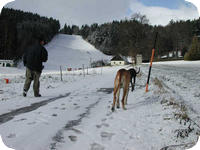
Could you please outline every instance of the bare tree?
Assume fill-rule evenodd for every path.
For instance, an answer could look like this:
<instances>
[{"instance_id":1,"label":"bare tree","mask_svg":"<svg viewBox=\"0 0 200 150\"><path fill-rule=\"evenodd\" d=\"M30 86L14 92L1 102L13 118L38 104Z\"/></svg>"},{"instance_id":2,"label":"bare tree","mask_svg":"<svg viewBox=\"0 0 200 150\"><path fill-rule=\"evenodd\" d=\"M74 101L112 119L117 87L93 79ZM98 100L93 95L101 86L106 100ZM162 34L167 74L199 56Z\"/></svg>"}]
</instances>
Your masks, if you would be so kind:
<instances>
[{"instance_id":1,"label":"bare tree","mask_svg":"<svg viewBox=\"0 0 200 150\"><path fill-rule=\"evenodd\" d=\"M139 13L136 13L132 15L131 18L133 20L135 20L141 23L142 24L148 24L149 22L149 21L146 16L147 15L143 15Z\"/></svg>"}]
</instances>

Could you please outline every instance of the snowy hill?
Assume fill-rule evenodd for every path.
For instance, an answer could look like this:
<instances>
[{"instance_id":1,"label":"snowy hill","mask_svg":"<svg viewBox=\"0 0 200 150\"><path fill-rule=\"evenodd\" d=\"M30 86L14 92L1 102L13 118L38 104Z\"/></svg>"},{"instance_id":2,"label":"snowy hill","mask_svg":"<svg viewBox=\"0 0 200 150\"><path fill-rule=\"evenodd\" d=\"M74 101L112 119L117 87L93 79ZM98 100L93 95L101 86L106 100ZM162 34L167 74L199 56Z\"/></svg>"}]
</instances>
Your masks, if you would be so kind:
<instances>
[{"instance_id":1,"label":"snowy hill","mask_svg":"<svg viewBox=\"0 0 200 150\"><path fill-rule=\"evenodd\" d=\"M70 35L60 34L54 37L54 38L49 44L45 45L46 49L48 50L49 56L47 63L45 65L45 69L50 70L58 70L60 66L64 67L65 68L71 67L72 68L81 68L84 63L84 67L89 67L91 62L104 59L109 59L109 57L101 52L95 48L90 44L84 40L80 36Z\"/></svg>"},{"instance_id":2,"label":"snowy hill","mask_svg":"<svg viewBox=\"0 0 200 150\"><path fill-rule=\"evenodd\" d=\"M48 52L48 60L46 63L42 63L44 64L44 68L43 72L49 72L56 71L56 72L60 70L61 65L63 70L66 70L66 68L70 68L75 69L84 67L90 67L90 63L95 61L102 60L109 60L112 58L111 57L104 54L99 50L98 50L90 44L84 40L83 40L81 36L58 34L52 40L52 41L45 45L46 48ZM13 68L1 67L1 70L0 77L3 76L14 75L19 74L17 75L23 74L24 76L25 68L22 62L18 65L18 67L17 68Z\"/></svg>"}]
</instances>

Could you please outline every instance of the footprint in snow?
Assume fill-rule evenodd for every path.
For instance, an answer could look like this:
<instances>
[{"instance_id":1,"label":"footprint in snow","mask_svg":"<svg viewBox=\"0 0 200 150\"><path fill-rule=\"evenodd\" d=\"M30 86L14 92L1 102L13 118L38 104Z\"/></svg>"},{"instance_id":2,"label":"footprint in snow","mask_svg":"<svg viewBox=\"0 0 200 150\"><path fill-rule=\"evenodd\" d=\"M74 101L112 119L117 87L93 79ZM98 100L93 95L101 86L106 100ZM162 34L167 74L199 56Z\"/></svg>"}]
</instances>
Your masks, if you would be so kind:
<instances>
[{"instance_id":1,"label":"footprint in snow","mask_svg":"<svg viewBox=\"0 0 200 150\"><path fill-rule=\"evenodd\" d=\"M26 124L31 125L36 124L36 122L35 122L31 122Z\"/></svg>"},{"instance_id":2,"label":"footprint in snow","mask_svg":"<svg viewBox=\"0 0 200 150\"><path fill-rule=\"evenodd\" d=\"M99 125L96 125L97 128L105 127L109 127L110 125L106 123L103 123Z\"/></svg>"},{"instance_id":3,"label":"footprint in snow","mask_svg":"<svg viewBox=\"0 0 200 150\"><path fill-rule=\"evenodd\" d=\"M100 121L104 122L108 119L104 118Z\"/></svg>"},{"instance_id":4,"label":"footprint in snow","mask_svg":"<svg viewBox=\"0 0 200 150\"><path fill-rule=\"evenodd\" d=\"M16 134L12 133L8 135L7 138L16 138Z\"/></svg>"},{"instance_id":5,"label":"footprint in snow","mask_svg":"<svg viewBox=\"0 0 200 150\"><path fill-rule=\"evenodd\" d=\"M90 150L104 150L106 148L101 145L97 143L93 143L92 145L91 143L91 147Z\"/></svg>"},{"instance_id":6,"label":"footprint in snow","mask_svg":"<svg viewBox=\"0 0 200 150\"><path fill-rule=\"evenodd\" d=\"M52 114L53 117L57 117L57 114Z\"/></svg>"},{"instance_id":7,"label":"footprint in snow","mask_svg":"<svg viewBox=\"0 0 200 150\"><path fill-rule=\"evenodd\" d=\"M111 140L113 135L116 135L113 133L105 132L101 132L101 137L103 141L106 141Z\"/></svg>"},{"instance_id":8,"label":"footprint in snow","mask_svg":"<svg viewBox=\"0 0 200 150\"><path fill-rule=\"evenodd\" d=\"M69 139L73 142L76 142L77 140L77 136L70 135L69 137L68 135Z\"/></svg>"},{"instance_id":9,"label":"footprint in snow","mask_svg":"<svg viewBox=\"0 0 200 150\"><path fill-rule=\"evenodd\" d=\"M75 128L71 128L71 130L78 134L82 134L82 130L81 132L80 130Z\"/></svg>"}]
</instances>

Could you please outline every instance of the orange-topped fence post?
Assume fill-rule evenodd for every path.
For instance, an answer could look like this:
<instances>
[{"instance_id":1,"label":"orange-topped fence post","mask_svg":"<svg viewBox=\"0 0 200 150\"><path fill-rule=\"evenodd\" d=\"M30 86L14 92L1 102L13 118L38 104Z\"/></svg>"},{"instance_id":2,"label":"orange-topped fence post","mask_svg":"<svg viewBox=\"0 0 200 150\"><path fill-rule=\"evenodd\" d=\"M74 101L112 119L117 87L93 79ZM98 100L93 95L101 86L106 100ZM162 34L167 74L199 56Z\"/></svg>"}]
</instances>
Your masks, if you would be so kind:
<instances>
[{"instance_id":1,"label":"orange-topped fence post","mask_svg":"<svg viewBox=\"0 0 200 150\"><path fill-rule=\"evenodd\" d=\"M152 64L154 57L155 49L157 38L158 32L156 32L156 34L154 44L152 51L152 53L150 63L148 76L146 86L146 92L148 92L148 88L150 76L151 72Z\"/></svg>"}]
</instances>

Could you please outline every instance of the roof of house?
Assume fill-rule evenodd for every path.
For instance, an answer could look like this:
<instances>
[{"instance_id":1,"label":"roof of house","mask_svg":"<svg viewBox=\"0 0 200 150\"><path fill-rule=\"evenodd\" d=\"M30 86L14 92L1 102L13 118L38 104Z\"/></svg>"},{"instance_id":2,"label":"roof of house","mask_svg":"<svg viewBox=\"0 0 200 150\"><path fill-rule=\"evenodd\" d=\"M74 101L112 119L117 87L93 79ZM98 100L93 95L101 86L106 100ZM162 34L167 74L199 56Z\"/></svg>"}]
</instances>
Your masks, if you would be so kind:
<instances>
[{"instance_id":1,"label":"roof of house","mask_svg":"<svg viewBox=\"0 0 200 150\"><path fill-rule=\"evenodd\" d=\"M110 60L113 61L125 61L121 56L117 55L115 56Z\"/></svg>"}]
</instances>

